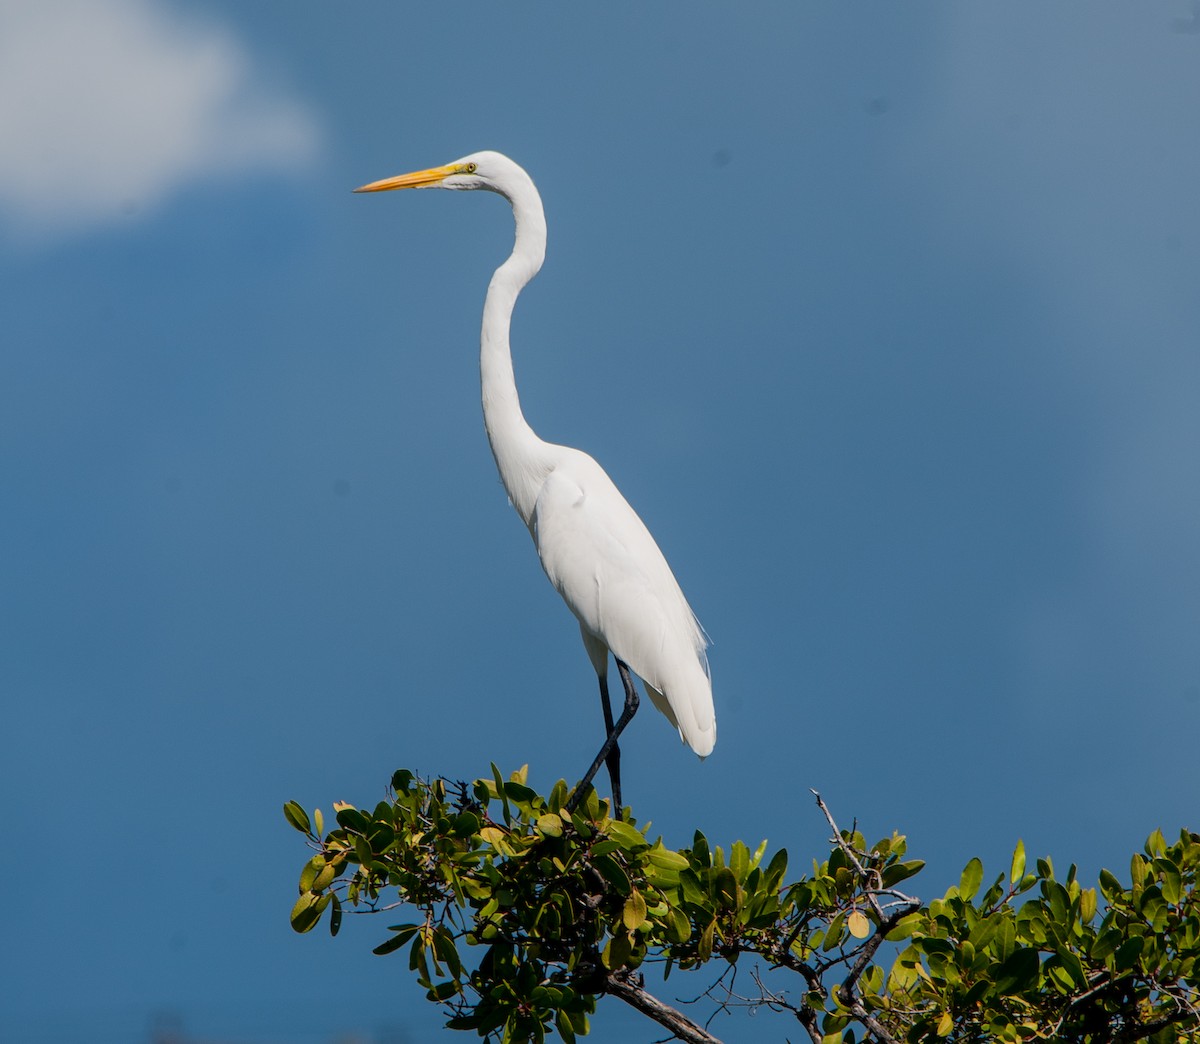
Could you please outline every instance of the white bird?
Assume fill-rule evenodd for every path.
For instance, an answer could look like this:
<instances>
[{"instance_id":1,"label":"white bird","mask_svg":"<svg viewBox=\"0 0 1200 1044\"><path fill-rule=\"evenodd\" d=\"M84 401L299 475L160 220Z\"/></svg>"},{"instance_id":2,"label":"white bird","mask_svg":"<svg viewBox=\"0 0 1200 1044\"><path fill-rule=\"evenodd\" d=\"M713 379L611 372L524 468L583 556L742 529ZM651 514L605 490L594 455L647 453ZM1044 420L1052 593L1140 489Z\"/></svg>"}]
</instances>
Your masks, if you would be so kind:
<instances>
[{"instance_id":1,"label":"white bird","mask_svg":"<svg viewBox=\"0 0 1200 1044\"><path fill-rule=\"evenodd\" d=\"M716 727L704 633L651 533L600 465L581 450L545 442L532 431L521 411L513 370L509 339L510 319L519 292L541 270L546 248L546 226L541 198L530 176L503 154L484 150L443 166L376 181L354 191L373 192L407 188L486 189L505 197L513 208L516 231L513 252L492 276L484 304L480 354L483 413L486 431L502 482L516 511L529 530L546 574L578 620L585 647L598 676L606 727L606 741L571 800L577 802L602 762L608 765L617 815L621 807L618 739L640 702L629 669L642 678L652 702L678 730L682 740L703 759L715 745ZM607 682L609 652L614 656L625 688L626 702L618 721L613 721Z\"/></svg>"}]
</instances>

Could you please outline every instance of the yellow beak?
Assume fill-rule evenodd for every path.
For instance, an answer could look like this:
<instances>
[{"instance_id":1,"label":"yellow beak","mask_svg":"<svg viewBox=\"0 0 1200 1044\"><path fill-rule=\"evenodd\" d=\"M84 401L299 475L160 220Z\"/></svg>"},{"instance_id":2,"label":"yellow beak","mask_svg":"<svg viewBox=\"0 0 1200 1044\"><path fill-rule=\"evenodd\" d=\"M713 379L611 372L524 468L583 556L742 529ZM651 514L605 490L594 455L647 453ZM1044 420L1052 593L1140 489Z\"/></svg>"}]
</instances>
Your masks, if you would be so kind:
<instances>
[{"instance_id":1,"label":"yellow beak","mask_svg":"<svg viewBox=\"0 0 1200 1044\"><path fill-rule=\"evenodd\" d=\"M358 193L386 191L396 189L430 187L435 186L447 177L458 172L458 167L449 165L419 171L387 178L364 185L353 190Z\"/></svg>"}]
</instances>

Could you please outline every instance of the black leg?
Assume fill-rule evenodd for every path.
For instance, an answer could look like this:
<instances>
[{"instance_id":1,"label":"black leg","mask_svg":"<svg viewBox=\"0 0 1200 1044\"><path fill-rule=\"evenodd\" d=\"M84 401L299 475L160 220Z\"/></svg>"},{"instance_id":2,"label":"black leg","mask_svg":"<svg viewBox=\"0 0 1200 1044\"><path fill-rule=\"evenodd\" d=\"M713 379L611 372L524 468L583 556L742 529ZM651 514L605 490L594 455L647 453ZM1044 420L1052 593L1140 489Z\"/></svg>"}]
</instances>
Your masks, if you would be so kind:
<instances>
[{"instance_id":1,"label":"black leg","mask_svg":"<svg viewBox=\"0 0 1200 1044\"><path fill-rule=\"evenodd\" d=\"M618 658L616 662L625 690L625 703L620 717L613 723L606 680L601 678L601 688L607 733L606 740L587 772L574 791L567 803L568 812L574 809L602 764L607 763L612 785L614 815L619 817L621 808L619 736L637 711L640 700L628 666Z\"/></svg>"},{"instance_id":2,"label":"black leg","mask_svg":"<svg viewBox=\"0 0 1200 1044\"><path fill-rule=\"evenodd\" d=\"M605 761L611 781L615 781L614 786L614 802L619 808L620 798L620 751L619 744L614 743ZM602 706L605 724L606 738L614 733L614 722L612 714L610 698L607 682L607 675L599 676L599 682L602 700Z\"/></svg>"}]
</instances>

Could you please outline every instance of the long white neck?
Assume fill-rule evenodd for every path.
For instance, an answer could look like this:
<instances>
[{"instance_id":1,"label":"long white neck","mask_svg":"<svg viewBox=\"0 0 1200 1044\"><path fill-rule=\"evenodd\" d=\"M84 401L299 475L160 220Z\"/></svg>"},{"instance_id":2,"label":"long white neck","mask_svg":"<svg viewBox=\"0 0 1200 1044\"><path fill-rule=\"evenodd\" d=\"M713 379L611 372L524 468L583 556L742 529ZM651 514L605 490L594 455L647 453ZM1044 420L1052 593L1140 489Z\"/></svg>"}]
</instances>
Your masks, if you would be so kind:
<instances>
[{"instance_id":1,"label":"long white neck","mask_svg":"<svg viewBox=\"0 0 1200 1044\"><path fill-rule=\"evenodd\" d=\"M524 176L501 193L512 203L516 226L515 245L509 258L494 273L486 295L481 332L480 368L483 412L486 431L503 484L521 519L530 526L538 492L551 466L552 447L536 436L522 414L513 371L509 336L511 315L519 292L543 266L546 242L546 226L541 200L531 180Z\"/></svg>"}]
</instances>

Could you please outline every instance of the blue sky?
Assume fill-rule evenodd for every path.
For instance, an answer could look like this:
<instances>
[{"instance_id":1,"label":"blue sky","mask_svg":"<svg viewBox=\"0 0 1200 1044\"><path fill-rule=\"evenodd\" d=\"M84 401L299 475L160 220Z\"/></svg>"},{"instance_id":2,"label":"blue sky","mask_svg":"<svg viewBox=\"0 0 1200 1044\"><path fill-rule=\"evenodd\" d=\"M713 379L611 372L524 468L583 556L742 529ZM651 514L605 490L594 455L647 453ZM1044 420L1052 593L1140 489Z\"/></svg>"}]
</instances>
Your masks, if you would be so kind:
<instances>
[{"instance_id":1,"label":"blue sky","mask_svg":"<svg viewBox=\"0 0 1200 1044\"><path fill-rule=\"evenodd\" d=\"M204 1042L417 1042L439 1031L400 961L371 957L385 922L355 920L339 938L293 936L286 922L305 849L278 812L283 800L375 802L394 767L465 777L528 762L536 785L582 772L602 737L593 678L574 623L549 586L496 478L479 417L477 334L484 287L512 241L508 208L489 194L350 195L360 183L495 147L525 165L542 190L551 230L547 266L518 304L512 341L525 411L537 431L597 456L653 530L709 634L721 738L701 765L647 707L623 742L626 798L675 844L700 825L716 841L771 839L802 869L827 836L807 788L873 835L901 829L930 864L922 894L940 892L973 854L998 873L1019 836L1033 853L1119 871L1150 830L1195 827L1200 696L1200 207L1200 20L1187 3L678 5L169 3L164 0L0 2L0 272L4 284L0 392L1 687L11 856L0 1036L27 1041L138 1042L159 1017ZM794 1028L766 1013L714 1024L729 1040L778 1041ZM594 1041L654 1039L654 1030L607 1003L594 1020ZM702 983L673 978L664 998L699 994Z\"/></svg>"}]
</instances>

